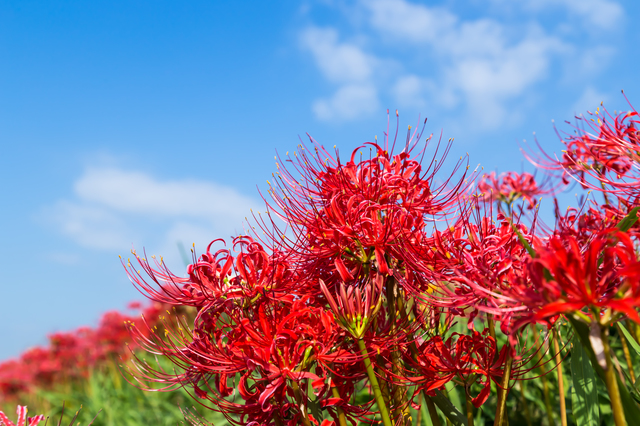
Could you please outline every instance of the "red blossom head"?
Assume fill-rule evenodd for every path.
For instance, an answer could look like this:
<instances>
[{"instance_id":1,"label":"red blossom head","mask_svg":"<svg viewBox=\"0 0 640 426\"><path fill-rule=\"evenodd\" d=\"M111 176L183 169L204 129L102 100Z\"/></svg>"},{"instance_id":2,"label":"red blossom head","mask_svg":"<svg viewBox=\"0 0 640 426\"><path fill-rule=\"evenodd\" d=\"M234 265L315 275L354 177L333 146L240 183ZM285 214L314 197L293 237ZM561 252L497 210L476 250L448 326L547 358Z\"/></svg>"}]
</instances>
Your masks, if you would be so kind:
<instances>
[{"instance_id":1,"label":"red blossom head","mask_svg":"<svg viewBox=\"0 0 640 426\"><path fill-rule=\"evenodd\" d=\"M551 193L551 190L540 187L537 183L534 176L526 172L520 174L513 172L504 173L497 177L495 171L488 175L484 175L478 184L478 190L480 191L482 199L489 202L495 202L507 205L510 212L512 204L520 198L528 202L528 209L533 209L537 203L536 197Z\"/></svg>"},{"instance_id":2,"label":"red blossom head","mask_svg":"<svg viewBox=\"0 0 640 426\"><path fill-rule=\"evenodd\" d=\"M18 405L16 412L18 416L16 424L14 423L6 416L4 412L0 411L0 426L36 426L44 419L44 415L38 415L34 417L27 417L27 407Z\"/></svg>"},{"instance_id":3,"label":"red blossom head","mask_svg":"<svg viewBox=\"0 0 640 426\"><path fill-rule=\"evenodd\" d=\"M557 315L579 312L589 316L594 312L609 312L603 316L595 316L595 320L607 323L620 316L627 316L636 322L640 322L637 310L640 300L640 263L637 259L633 242L626 233L613 228L601 232L588 241L584 242L571 235L553 235L544 246L535 248L536 256L531 260L526 278L519 281L510 296L528 307L527 314L523 313L519 324L544 321Z\"/></svg>"},{"instance_id":4,"label":"red blossom head","mask_svg":"<svg viewBox=\"0 0 640 426\"><path fill-rule=\"evenodd\" d=\"M406 378L412 383L418 384L420 389L428 391L443 388L445 384L456 378L466 384L465 388L467 392L472 380L476 380L476 376L480 378L480 382L483 386L482 391L472 399L474 406L479 407L486 401L490 393L491 380L499 386L509 347L504 345L499 352L495 341L487 332L481 333L472 330L472 335L463 335L455 332L445 341L439 335L427 340L418 347L417 356L415 360L411 358L406 361L414 368L417 376Z\"/></svg>"},{"instance_id":5,"label":"red blossom head","mask_svg":"<svg viewBox=\"0 0 640 426\"><path fill-rule=\"evenodd\" d=\"M565 183L574 180L586 188L604 193L608 202L612 196L630 200L635 204L639 203L640 191L640 123L638 112L633 110L613 116L605 108L599 108L593 113L589 112L590 117L578 116L574 134L569 134L562 139L566 147L560 159L543 153L539 156L528 155L529 160L540 168L555 172L560 172Z\"/></svg>"},{"instance_id":6,"label":"red blossom head","mask_svg":"<svg viewBox=\"0 0 640 426\"><path fill-rule=\"evenodd\" d=\"M465 180L466 171L457 179L452 178L461 165L457 165L449 177L439 178L437 174L442 165L442 158L434 158L423 164L426 148L418 145L423 134L410 128L400 153L394 153L396 139L390 143L387 130L382 144L368 143L354 151L347 162L343 163L337 152L333 155L311 138L312 150L301 144L292 158L288 156L278 164L279 171L269 190L272 201L267 202L269 216L274 215L283 220L290 232L286 233L275 228L272 221L261 226L271 240L279 241L288 246L307 270L317 271L327 285L342 281L346 283L363 276L367 278L372 271L388 276L400 268L407 240L422 238L426 223L442 217L458 207L461 194L469 184Z\"/></svg>"}]
</instances>

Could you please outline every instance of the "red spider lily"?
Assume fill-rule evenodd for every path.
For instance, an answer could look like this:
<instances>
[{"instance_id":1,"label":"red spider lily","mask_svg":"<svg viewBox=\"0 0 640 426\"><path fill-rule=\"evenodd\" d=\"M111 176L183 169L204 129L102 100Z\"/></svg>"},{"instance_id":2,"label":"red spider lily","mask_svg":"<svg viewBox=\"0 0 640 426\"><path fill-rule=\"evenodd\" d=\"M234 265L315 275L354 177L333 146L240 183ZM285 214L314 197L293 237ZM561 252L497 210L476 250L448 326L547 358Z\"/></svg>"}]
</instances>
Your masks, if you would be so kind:
<instances>
[{"instance_id":1,"label":"red spider lily","mask_svg":"<svg viewBox=\"0 0 640 426\"><path fill-rule=\"evenodd\" d=\"M0 426L36 426L44 419L44 415L38 415L34 417L27 417L27 407L18 405L17 410L18 420L17 418L17 423L14 423L8 419L8 417L0 410Z\"/></svg>"},{"instance_id":2,"label":"red spider lily","mask_svg":"<svg viewBox=\"0 0 640 426\"><path fill-rule=\"evenodd\" d=\"M283 274L292 275L291 269L287 267L287 256L275 249L270 256L261 245L249 237L244 236L233 239L233 247L240 252L234 257L229 249L221 249L214 253L210 251L213 244L222 240L218 239L211 242L202 256L187 268L189 278L181 278L171 273L163 262L154 258L155 268L146 259L134 254L138 263L153 282L147 282L140 271L136 270L129 262L124 266L130 279L140 292L154 301L179 306L192 306L200 309L213 303L224 304L236 299L249 300L262 296L283 297L292 292L292 288L284 287L283 283L289 283L300 291L299 285L294 285L292 280Z\"/></svg>"},{"instance_id":3,"label":"red spider lily","mask_svg":"<svg viewBox=\"0 0 640 426\"><path fill-rule=\"evenodd\" d=\"M551 237L545 246L536 248L536 256L530 263L528 281L521 280L514 288L514 292L509 295L529 308L528 314L518 323L540 322L560 313L581 312L585 309L609 309L614 313L625 315L636 322L640 322L637 308L640 303L640 266L636 256L633 243L627 234L616 229L609 229L598 234L589 242L580 244L579 240L573 236L564 236L558 235ZM595 320L607 320L596 316Z\"/></svg>"},{"instance_id":4,"label":"red spider lily","mask_svg":"<svg viewBox=\"0 0 640 426\"><path fill-rule=\"evenodd\" d=\"M576 238L581 246L586 245L598 234L619 224L631 214L631 206L618 197L618 207L611 204L605 204L599 205L594 200L590 200L590 205L584 204L580 210L573 208L568 208L564 214L560 212L557 201L555 201L555 213L556 219L555 228L546 230L547 234L565 236L570 235ZM640 221L637 221L625 231L632 237L637 239L640 235Z\"/></svg>"},{"instance_id":5,"label":"red spider lily","mask_svg":"<svg viewBox=\"0 0 640 426\"><path fill-rule=\"evenodd\" d=\"M344 283L341 283L340 290L334 299L324 282L320 279L320 287L338 321L346 331L347 331L356 339L362 338L368 327L379 311L382 305L382 291L384 280L384 275L378 274L364 288L364 296L360 287L348 286L346 290Z\"/></svg>"},{"instance_id":6,"label":"red spider lily","mask_svg":"<svg viewBox=\"0 0 640 426\"><path fill-rule=\"evenodd\" d=\"M536 197L551 193L551 190L539 187L535 180L534 176L529 173L518 174L514 172L504 173L497 177L495 171L488 175L484 175L478 184L478 189L481 193L482 199L489 202L494 202L505 203L509 208L517 200L521 198L527 201L529 210L534 208L537 203Z\"/></svg>"},{"instance_id":7,"label":"red spider lily","mask_svg":"<svg viewBox=\"0 0 640 426\"><path fill-rule=\"evenodd\" d=\"M502 320L502 328L507 332L510 317L519 311L526 310L526 306L521 306L510 296L512 283L522 274L530 257L510 221L501 214L497 216L498 224L493 220L491 205L483 207L482 201L476 200L455 226L436 234L431 247L409 246L410 257L408 263L416 275L432 282L430 291L423 294L422 299L427 303L449 309L458 315L467 316L472 321L480 311L491 314L498 320ZM517 225L518 232L531 243L535 238L533 232L522 225Z\"/></svg>"},{"instance_id":8,"label":"red spider lily","mask_svg":"<svg viewBox=\"0 0 640 426\"><path fill-rule=\"evenodd\" d=\"M562 172L566 184L570 178L580 183L583 187L605 192L611 195L619 195L623 198L638 198L640 194L637 183L640 178L640 136L638 114L635 110L612 117L605 109L599 109L594 113L589 113L593 118L587 119L583 117L578 118L580 126L575 126L578 134L569 136L563 143L567 146L560 161L543 153L544 158L535 158L529 156L530 161L544 169ZM591 129L591 134L585 128Z\"/></svg>"},{"instance_id":9,"label":"red spider lily","mask_svg":"<svg viewBox=\"0 0 640 426\"><path fill-rule=\"evenodd\" d=\"M471 399L475 407L480 407L487 399L490 393L490 385L493 380L499 387L508 350L508 345L503 346L499 353L495 340L486 333L472 331L472 335L464 335L455 333L445 341L440 336L436 336L426 341L418 347L416 358L407 358L407 363L413 367L419 376L405 378L415 384L419 385L418 391L423 390L430 391L441 388L450 381L459 380L467 387L478 379L483 388L479 394Z\"/></svg>"},{"instance_id":10,"label":"red spider lily","mask_svg":"<svg viewBox=\"0 0 640 426\"><path fill-rule=\"evenodd\" d=\"M178 374L157 370L139 360L138 365L140 379L164 383L166 389L182 386L192 387L196 396L210 401L223 413L238 416L241 422L256 422L270 425L275 416L286 424L299 424L302 417L310 421L308 405L312 399L323 409L331 411L338 405L350 416L360 417L367 413L349 404L353 389L343 388L339 389L340 399L330 395L331 371L335 364L353 364L356 358L347 351L339 349L339 342L344 336L329 313L320 308L312 307L308 295L296 299L263 297L246 302L254 294L246 293L241 297L223 305L212 303L199 312L192 331L184 323L176 325L166 324L165 338L144 338L145 332L138 336L139 343L148 350L166 355L185 372ZM360 380L365 376L361 373L348 372L350 376ZM228 401L233 394L243 399L243 403ZM228 382L238 375L240 380L232 386ZM313 395L308 394L309 383L315 391ZM286 272L281 276L294 278Z\"/></svg>"},{"instance_id":11,"label":"red spider lily","mask_svg":"<svg viewBox=\"0 0 640 426\"><path fill-rule=\"evenodd\" d=\"M276 181L269 191L273 201L267 202L268 210L283 219L291 229L293 238L263 223L262 227L273 241L283 240L305 265L305 269L323 272L321 277L328 285L338 281L349 282L360 276L368 276L371 269L386 275L396 268L403 255L403 240L422 232L427 217L441 216L457 206L459 194L465 187L464 175L451 186L452 176L439 185L433 184L442 163L434 158L424 171L421 162L426 149L416 149L421 133L416 131L408 134L404 149L398 154L392 154L395 143L390 147L387 133L382 147L376 143L367 143L363 148L369 147L369 157L364 157L360 148L354 150L347 164L342 164L336 150L335 158L311 138L314 152L309 152L303 145L293 158L287 158L291 171L282 162L278 165L279 171Z\"/></svg>"}]
</instances>

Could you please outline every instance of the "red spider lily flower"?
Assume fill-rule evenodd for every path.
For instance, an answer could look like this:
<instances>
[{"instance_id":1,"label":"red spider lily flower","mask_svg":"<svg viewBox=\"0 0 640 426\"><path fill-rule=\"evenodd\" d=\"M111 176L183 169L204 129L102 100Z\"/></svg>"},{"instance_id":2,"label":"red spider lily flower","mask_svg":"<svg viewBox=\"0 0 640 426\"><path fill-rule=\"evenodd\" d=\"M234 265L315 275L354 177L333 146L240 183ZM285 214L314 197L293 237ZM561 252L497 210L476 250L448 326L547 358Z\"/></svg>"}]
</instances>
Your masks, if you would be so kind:
<instances>
[{"instance_id":1,"label":"red spider lily flower","mask_svg":"<svg viewBox=\"0 0 640 426\"><path fill-rule=\"evenodd\" d=\"M355 339L360 339L364 334L382 306L382 290L385 277L381 274L377 274L368 285L364 286L364 296L360 287L353 286L349 286L345 289L344 283L340 283L340 289L335 299L332 295L324 282L320 279L320 287L330 306L333 313L342 327L352 335Z\"/></svg>"},{"instance_id":2,"label":"red spider lily flower","mask_svg":"<svg viewBox=\"0 0 640 426\"><path fill-rule=\"evenodd\" d=\"M0 411L0 426L36 426L44 419L44 415L38 415L34 417L27 417L27 407L18 405L17 410L18 420L17 418L17 423L14 423L8 419L4 412Z\"/></svg>"},{"instance_id":3,"label":"red spider lily flower","mask_svg":"<svg viewBox=\"0 0 640 426\"><path fill-rule=\"evenodd\" d=\"M340 399L330 394L331 372L343 370L335 365L352 365L358 359L346 351L338 349L345 335L333 320L332 315L320 308L311 307L308 295L295 300L266 298L259 298L249 305L239 299L233 304L220 305L212 304L199 312L192 330L185 324L165 325L165 338L145 338L143 333L137 336L139 342L146 350L165 355L185 371L181 375L160 370L138 360L138 377L143 380L165 383L164 391L181 386L191 387L197 397L213 402L218 410L229 415L236 415L243 421L267 424L277 415L285 424L299 424L302 415L309 420L308 403L313 400L323 409L330 410L339 405L349 417L360 418L367 412L350 405L350 399L354 391L347 388L340 388ZM348 372L350 376L359 381L364 377L364 372ZM228 384L236 377L241 377L235 385ZM309 384L313 390L313 394L309 394ZM244 402L237 402L239 396Z\"/></svg>"},{"instance_id":4,"label":"red spider lily flower","mask_svg":"<svg viewBox=\"0 0 640 426\"><path fill-rule=\"evenodd\" d=\"M130 262L123 264L131 281L142 294L157 302L171 304L177 306L192 306L199 309L212 303L223 304L235 299L249 300L262 296L285 297L292 292L292 288L286 288L281 285L292 281L282 274L291 274L286 257L281 251L273 250L272 254L267 254L263 246L246 235L233 239L233 248L240 253L233 257L230 250L222 249L214 253L210 251L213 244L224 240L219 239L211 242L202 256L187 268L189 278L180 278L173 274L162 261L158 261L154 258L155 268L146 259L134 254L139 264L151 280L150 283L142 276L142 272L135 269Z\"/></svg>"},{"instance_id":5,"label":"red spider lily flower","mask_svg":"<svg viewBox=\"0 0 640 426\"><path fill-rule=\"evenodd\" d=\"M608 309L614 314L607 319L596 316L597 321L606 321L615 320L615 314L627 316L636 322L640 322L637 309L640 304L640 268L632 241L627 234L616 229L609 229L598 234L590 241L582 244L573 236L554 235L545 246L536 248L536 257L530 261L528 280L514 286L514 291L510 296L527 306L529 311L518 324L530 322L541 322L555 315L573 312L580 312L586 309Z\"/></svg>"},{"instance_id":6,"label":"red spider lily flower","mask_svg":"<svg viewBox=\"0 0 640 426\"><path fill-rule=\"evenodd\" d=\"M578 117L578 125L574 126L577 134L571 135L562 141L566 146L561 159L554 158L543 153L543 157L527 156L533 163L544 169L562 172L565 183L572 179L580 183L583 187L618 195L622 198L638 198L640 194L638 183L640 179L640 131L637 127L640 123L638 112L633 110L613 116L603 109L598 108L595 113L589 113L592 118Z\"/></svg>"},{"instance_id":7,"label":"red spider lily flower","mask_svg":"<svg viewBox=\"0 0 640 426\"><path fill-rule=\"evenodd\" d=\"M530 256L511 223L503 214L497 214L497 224L493 218L491 205L483 205L481 200L476 200L461 217L458 223L449 229L437 234L433 245L426 250L415 246L410 246L411 257L408 262L416 275L432 282L430 292L423 293L422 300L432 305L446 308L459 315L468 317L471 322L481 312L492 314L496 320L500 320L504 331L508 330L509 318L519 311L528 309L511 297L511 287L515 279L522 275ZM517 225L518 232L530 243L535 240L534 233L523 225Z\"/></svg>"},{"instance_id":8,"label":"red spider lily flower","mask_svg":"<svg viewBox=\"0 0 640 426\"><path fill-rule=\"evenodd\" d=\"M441 388L450 381L457 380L467 385L479 379L479 383L483 385L482 391L472 399L474 406L479 407L485 402L490 394L491 380L499 387L509 347L505 344L499 352L495 341L487 332L481 333L472 330L472 335L465 335L454 333L445 342L440 336L436 336L426 341L418 347L416 359L411 358L407 359L407 364L413 367L420 376L406 377L411 383L419 385L418 391L423 390L430 391Z\"/></svg>"},{"instance_id":9,"label":"red spider lily flower","mask_svg":"<svg viewBox=\"0 0 640 426\"><path fill-rule=\"evenodd\" d=\"M484 175L478 184L478 189L481 193L481 197L484 201L503 203L510 207L516 200L521 198L527 201L529 210L534 208L537 203L536 197L551 193L552 191L548 189L544 189L537 184L534 176L529 173L518 174L514 172L504 173L497 177L495 171L488 175Z\"/></svg>"},{"instance_id":10,"label":"red spider lily flower","mask_svg":"<svg viewBox=\"0 0 640 426\"><path fill-rule=\"evenodd\" d=\"M337 153L333 156L311 138L313 153L302 145L292 158L287 157L288 169L282 160L278 165L279 171L275 182L269 189L272 201L267 203L269 217L274 214L284 220L292 234L286 234L274 227L272 219L269 223L261 222L261 227L272 241L282 240L299 259L306 270L321 271L321 277L328 285L340 281L347 283L362 276L367 277L372 270L388 276L397 268L404 254L403 241L422 233L426 221L442 216L457 207L460 194L468 185L465 181L466 170L458 181L453 182L453 176L461 165L456 166L451 176L438 185L434 183L442 162L434 158L424 169L421 163L427 147L416 149L422 133L409 130L406 143L399 154L393 154L395 139L390 147L388 129L383 144L369 143L353 152L348 162L343 165ZM368 156L361 152L368 147Z\"/></svg>"}]
</instances>

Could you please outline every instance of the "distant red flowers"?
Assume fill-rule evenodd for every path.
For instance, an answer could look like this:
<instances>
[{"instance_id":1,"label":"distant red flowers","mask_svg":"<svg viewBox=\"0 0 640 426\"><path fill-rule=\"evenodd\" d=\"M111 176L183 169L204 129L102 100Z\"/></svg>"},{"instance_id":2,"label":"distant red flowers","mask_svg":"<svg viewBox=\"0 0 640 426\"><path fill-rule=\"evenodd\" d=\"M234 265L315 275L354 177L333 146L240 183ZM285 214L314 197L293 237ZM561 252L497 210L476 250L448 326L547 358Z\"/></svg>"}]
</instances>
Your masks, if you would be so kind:
<instances>
[{"instance_id":1,"label":"distant red flowers","mask_svg":"<svg viewBox=\"0 0 640 426\"><path fill-rule=\"evenodd\" d=\"M130 353L125 344L135 345L131 338L126 323L141 324L141 316L129 316L116 311L110 311L103 315L97 328L81 327L74 331L54 333L49 336L49 345L45 347L35 347L26 351L17 359L11 359L0 364L0 396L5 400L15 399L25 392L29 392L36 388L49 388L55 384L86 378L91 371L109 362L119 361L121 357L128 357ZM154 304L144 309L142 313L148 322L155 323L162 308L159 304Z\"/></svg>"},{"instance_id":2,"label":"distant red flowers","mask_svg":"<svg viewBox=\"0 0 640 426\"><path fill-rule=\"evenodd\" d=\"M481 178L478 184L478 188L480 195L485 201L503 203L509 206L521 198L528 202L528 209L532 209L537 203L536 197L540 197L550 193L550 190L543 189L539 187L533 175L526 173L519 174L512 172L504 173L497 177L495 171Z\"/></svg>"}]
</instances>

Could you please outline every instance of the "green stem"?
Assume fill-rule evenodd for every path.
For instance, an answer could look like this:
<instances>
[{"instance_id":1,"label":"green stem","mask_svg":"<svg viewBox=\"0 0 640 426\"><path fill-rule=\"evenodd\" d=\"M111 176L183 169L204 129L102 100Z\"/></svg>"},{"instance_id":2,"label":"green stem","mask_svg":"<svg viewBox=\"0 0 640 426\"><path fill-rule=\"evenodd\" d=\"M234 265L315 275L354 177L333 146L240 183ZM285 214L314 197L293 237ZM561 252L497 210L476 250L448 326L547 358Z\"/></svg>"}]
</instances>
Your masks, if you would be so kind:
<instances>
[{"instance_id":1,"label":"green stem","mask_svg":"<svg viewBox=\"0 0 640 426\"><path fill-rule=\"evenodd\" d=\"M507 351L507 356L505 368L501 382L501 384L498 388L498 403L496 408L495 425L498 426L503 426L507 425L506 402L508 391L512 365L513 360L511 355L510 348Z\"/></svg>"},{"instance_id":2,"label":"green stem","mask_svg":"<svg viewBox=\"0 0 640 426\"><path fill-rule=\"evenodd\" d=\"M377 378L370 360L366 346L363 340L359 338L358 343L366 369L374 394L384 426L393 426L389 417L389 413L384 401Z\"/></svg>"},{"instance_id":3,"label":"green stem","mask_svg":"<svg viewBox=\"0 0 640 426\"><path fill-rule=\"evenodd\" d=\"M519 383L524 411L525 417L526 422L528 426L532 426L531 421L531 416L530 411L527 400L525 394L524 380L520 380Z\"/></svg>"},{"instance_id":4,"label":"green stem","mask_svg":"<svg viewBox=\"0 0 640 426\"><path fill-rule=\"evenodd\" d=\"M344 411L341 407L337 407L338 420L337 423L341 426L347 426L346 419L344 412ZM333 385L333 379L331 388L332 394L334 398L340 398L341 400L341 397L338 390L336 386Z\"/></svg>"},{"instance_id":5,"label":"green stem","mask_svg":"<svg viewBox=\"0 0 640 426\"><path fill-rule=\"evenodd\" d=\"M558 385L560 405L561 419L561 426L567 426L566 405L564 385L562 365L562 357L560 351L559 344L559 340L558 333L556 327L553 330L555 356L555 360L557 365L557 371Z\"/></svg>"},{"instance_id":6,"label":"green stem","mask_svg":"<svg viewBox=\"0 0 640 426\"><path fill-rule=\"evenodd\" d=\"M541 371L540 377L542 380L544 401L546 409L547 418L549 426L554 426L555 424L553 416L553 412L551 402L548 382L546 377L547 371L546 367L542 361L544 361L544 357L543 352L541 347L538 353L538 358L535 364L540 364L539 367L540 373ZM538 345L540 340L539 338L539 334L535 325L536 324L532 325L532 329L536 345Z\"/></svg>"},{"instance_id":7,"label":"green stem","mask_svg":"<svg viewBox=\"0 0 640 426\"><path fill-rule=\"evenodd\" d=\"M474 426L473 405L468 386L466 386L465 389L465 396L466 404L467 418L468 426Z\"/></svg>"},{"instance_id":8,"label":"green stem","mask_svg":"<svg viewBox=\"0 0 640 426\"><path fill-rule=\"evenodd\" d=\"M379 384L381 390L382 396L386 406L389 407L390 405L390 393L389 384L385 381L380 381ZM378 354L376 367L374 367L374 371L377 373L377 377L384 377L384 371L377 366L381 365L385 365L383 357Z\"/></svg>"},{"instance_id":9,"label":"green stem","mask_svg":"<svg viewBox=\"0 0 640 426\"><path fill-rule=\"evenodd\" d=\"M420 426L421 424L422 418L422 414L425 408L422 400L423 396L422 392L421 391L418 395L418 399L417 403L420 408L417 411L415 426Z\"/></svg>"},{"instance_id":10,"label":"green stem","mask_svg":"<svg viewBox=\"0 0 640 426\"><path fill-rule=\"evenodd\" d=\"M621 399L615 370L614 369L611 358L611 350L608 337L608 327L602 327L600 333L604 350L606 364L605 375L605 381L608 393L610 398L612 411L613 413L615 426L626 426L627 424Z\"/></svg>"},{"instance_id":11,"label":"green stem","mask_svg":"<svg viewBox=\"0 0 640 426\"><path fill-rule=\"evenodd\" d=\"M292 381L292 388L299 408L302 415L301 418L301 422L303 426L311 426L310 422L307 415L306 408L303 402L303 398L302 394L298 385L295 381Z\"/></svg>"},{"instance_id":12,"label":"green stem","mask_svg":"<svg viewBox=\"0 0 640 426\"><path fill-rule=\"evenodd\" d=\"M635 383L636 380L632 360L631 355L626 338L624 334L621 330L619 323L615 323L621 340L622 346L623 351L632 383L636 384Z\"/></svg>"}]
</instances>

